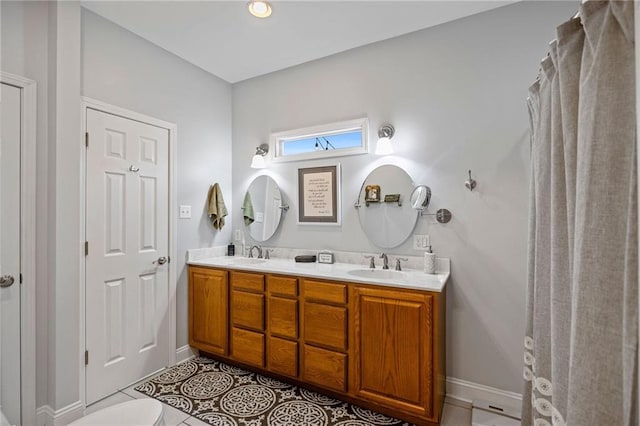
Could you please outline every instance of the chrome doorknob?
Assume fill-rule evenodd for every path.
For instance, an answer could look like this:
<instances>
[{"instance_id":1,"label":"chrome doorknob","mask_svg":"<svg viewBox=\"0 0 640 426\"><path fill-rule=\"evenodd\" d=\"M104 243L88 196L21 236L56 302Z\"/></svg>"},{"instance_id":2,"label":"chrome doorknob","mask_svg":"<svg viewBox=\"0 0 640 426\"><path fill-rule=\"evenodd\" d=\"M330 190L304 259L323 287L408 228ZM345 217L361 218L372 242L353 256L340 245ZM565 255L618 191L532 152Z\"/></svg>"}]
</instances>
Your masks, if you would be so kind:
<instances>
[{"instance_id":1,"label":"chrome doorknob","mask_svg":"<svg viewBox=\"0 0 640 426\"><path fill-rule=\"evenodd\" d=\"M5 275L0 277L0 287L7 287L11 286L14 282L15 281L13 276L9 275Z\"/></svg>"},{"instance_id":2,"label":"chrome doorknob","mask_svg":"<svg viewBox=\"0 0 640 426\"><path fill-rule=\"evenodd\" d=\"M153 261L152 263L154 264L158 263L156 264L162 265L168 262L168 261L167 257L162 256L164 257L159 257L158 259Z\"/></svg>"}]
</instances>

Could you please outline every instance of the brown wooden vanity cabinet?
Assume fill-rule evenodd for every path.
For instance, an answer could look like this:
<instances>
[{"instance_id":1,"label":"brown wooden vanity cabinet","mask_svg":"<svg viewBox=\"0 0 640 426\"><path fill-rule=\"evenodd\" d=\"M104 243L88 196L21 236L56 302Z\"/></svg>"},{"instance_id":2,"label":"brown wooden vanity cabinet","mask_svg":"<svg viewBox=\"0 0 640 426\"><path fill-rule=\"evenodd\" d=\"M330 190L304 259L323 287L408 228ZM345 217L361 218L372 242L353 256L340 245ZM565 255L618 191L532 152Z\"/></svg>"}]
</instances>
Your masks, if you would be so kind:
<instances>
[{"instance_id":1,"label":"brown wooden vanity cabinet","mask_svg":"<svg viewBox=\"0 0 640 426\"><path fill-rule=\"evenodd\" d=\"M196 267L189 267L189 345L213 354L228 355L228 271Z\"/></svg>"},{"instance_id":2,"label":"brown wooden vanity cabinet","mask_svg":"<svg viewBox=\"0 0 640 426\"><path fill-rule=\"evenodd\" d=\"M285 377L303 385L307 384L327 390L333 396L342 396L351 402L418 424L438 424L443 406L445 389L444 338L445 293L431 292L361 284L352 284L300 277L189 267L190 344L202 351Z\"/></svg>"}]
</instances>

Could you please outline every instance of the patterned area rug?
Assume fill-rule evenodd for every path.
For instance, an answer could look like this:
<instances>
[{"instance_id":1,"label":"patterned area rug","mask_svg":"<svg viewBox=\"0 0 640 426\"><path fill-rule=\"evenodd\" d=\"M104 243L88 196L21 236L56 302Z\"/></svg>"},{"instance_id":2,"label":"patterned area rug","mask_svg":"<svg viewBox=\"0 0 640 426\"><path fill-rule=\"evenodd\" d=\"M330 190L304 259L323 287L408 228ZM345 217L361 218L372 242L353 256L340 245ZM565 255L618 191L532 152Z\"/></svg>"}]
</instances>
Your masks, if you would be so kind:
<instances>
[{"instance_id":1,"label":"patterned area rug","mask_svg":"<svg viewBox=\"0 0 640 426\"><path fill-rule=\"evenodd\" d=\"M298 387L204 357L199 357L184 363L173 367L134 389L210 424L224 426L297 425L314 426L361 426L388 425L411 426L402 421Z\"/></svg>"}]
</instances>

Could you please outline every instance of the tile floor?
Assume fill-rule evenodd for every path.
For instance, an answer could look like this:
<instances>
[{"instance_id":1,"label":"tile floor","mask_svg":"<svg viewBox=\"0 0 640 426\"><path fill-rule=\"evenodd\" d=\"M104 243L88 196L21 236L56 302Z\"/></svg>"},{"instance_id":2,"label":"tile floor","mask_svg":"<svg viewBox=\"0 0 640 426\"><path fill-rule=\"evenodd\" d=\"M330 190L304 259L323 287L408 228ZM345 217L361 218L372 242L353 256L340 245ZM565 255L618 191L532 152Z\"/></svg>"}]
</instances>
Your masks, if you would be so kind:
<instances>
[{"instance_id":1,"label":"tile floor","mask_svg":"<svg viewBox=\"0 0 640 426\"><path fill-rule=\"evenodd\" d=\"M453 404L445 403L441 426L471 426L471 410ZM89 414L97 410L132 399L141 398L149 397L132 389L140 383L137 383L129 387L87 407L86 414ZM165 420L166 426L203 426L208 424L177 409L165 404L164 404ZM141 382L148 380L147 378Z\"/></svg>"}]
</instances>

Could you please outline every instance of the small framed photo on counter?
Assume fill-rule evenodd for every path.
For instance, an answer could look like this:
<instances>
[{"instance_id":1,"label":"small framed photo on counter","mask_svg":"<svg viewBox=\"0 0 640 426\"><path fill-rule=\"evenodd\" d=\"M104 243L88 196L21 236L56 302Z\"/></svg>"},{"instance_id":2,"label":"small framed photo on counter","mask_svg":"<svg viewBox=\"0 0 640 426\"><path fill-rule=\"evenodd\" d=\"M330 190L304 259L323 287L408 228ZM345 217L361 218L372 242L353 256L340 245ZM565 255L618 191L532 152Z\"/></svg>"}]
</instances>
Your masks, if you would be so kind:
<instances>
[{"instance_id":1,"label":"small framed photo on counter","mask_svg":"<svg viewBox=\"0 0 640 426\"><path fill-rule=\"evenodd\" d=\"M330 166L303 168L298 169L298 207L298 224L323 225L341 225L340 194L340 164Z\"/></svg>"}]
</instances>

